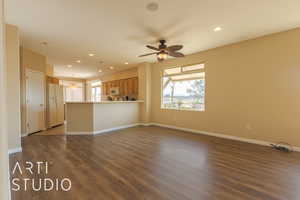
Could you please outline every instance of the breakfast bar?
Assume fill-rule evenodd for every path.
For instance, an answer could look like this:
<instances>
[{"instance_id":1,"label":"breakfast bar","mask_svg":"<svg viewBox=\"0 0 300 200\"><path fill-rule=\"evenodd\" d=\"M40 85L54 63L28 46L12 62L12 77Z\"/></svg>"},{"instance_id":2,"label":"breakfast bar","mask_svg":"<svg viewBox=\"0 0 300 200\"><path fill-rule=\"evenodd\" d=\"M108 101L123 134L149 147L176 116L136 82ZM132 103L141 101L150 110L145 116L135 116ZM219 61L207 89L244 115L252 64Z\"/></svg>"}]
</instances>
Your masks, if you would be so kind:
<instances>
[{"instance_id":1,"label":"breakfast bar","mask_svg":"<svg viewBox=\"0 0 300 200\"><path fill-rule=\"evenodd\" d=\"M87 135L98 134L119 129L124 128L135 126L139 123L140 109L140 105L144 101L103 101L99 102L66 102L66 133L70 135Z\"/></svg>"}]
</instances>

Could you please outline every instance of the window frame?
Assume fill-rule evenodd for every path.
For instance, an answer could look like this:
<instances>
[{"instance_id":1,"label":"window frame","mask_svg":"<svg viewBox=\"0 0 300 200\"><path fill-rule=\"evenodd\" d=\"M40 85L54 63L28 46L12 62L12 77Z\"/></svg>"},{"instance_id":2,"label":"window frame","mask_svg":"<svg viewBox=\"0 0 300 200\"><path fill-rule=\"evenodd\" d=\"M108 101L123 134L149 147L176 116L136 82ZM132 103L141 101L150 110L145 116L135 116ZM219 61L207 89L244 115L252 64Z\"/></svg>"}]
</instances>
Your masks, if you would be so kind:
<instances>
[{"instance_id":1,"label":"window frame","mask_svg":"<svg viewBox=\"0 0 300 200\"><path fill-rule=\"evenodd\" d=\"M102 100L102 95L103 97L102 90L102 81L99 79L94 79L89 81L88 81L86 85L87 87L86 86L87 93L87 97L85 97L89 100L87 101L94 102L101 102ZM98 87L100 92L99 101L96 100L96 98L94 98L93 94L93 90L97 91L97 89Z\"/></svg>"},{"instance_id":2,"label":"window frame","mask_svg":"<svg viewBox=\"0 0 300 200\"><path fill-rule=\"evenodd\" d=\"M101 102L102 93L102 89L101 85L98 85L91 87L91 101L94 102ZM100 92L99 101L98 101L93 98L97 98L97 94L96 96L93 96L93 88L94 90L95 88L96 92L98 87Z\"/></svg>"},{"instance_id":3,"label":"window frame","mask_svg":"<svg viewBox=\"0 0 300 200\"><path fill-rule=\"evenodd\" d=\"M160 72L161 90L160 93L161 98L160 99L160 109L163 110L183 111L200 112L205 112L206 110L206 95L207 81L206 76L207 78L206 66L207 68L207 62L201 62L199 63L189 64L178 66L169 67L163 68ZM163 106L163 82L164 77L180 75L187 74L191 74L196 73L199 72L203 72L204 74L204 100L203 109L199 110L195 109L189 109L171 108L167 108ZM182 70L184 67L196 65L199 65L202 64L204 65L204 68L196 70L192 70L185 72ZM178 73L169 75L165 75L164 72L165 70L175 68L177 67L180 67L181 69L181 73Z\"/></svg>"},{"instance_id":4,"label":"window frame","mask_svg":"<svg viewBox=\"0 0 300 200\"><path fill-rule=\"evenodd\" d=\"M59 83L63 88L64 98L64 102L81 102L84 101L85 98L84 97L85 92L84 89L84 83L80 81L74 81L64 80L60 80ZM71 83L76 84L80 85L77 87L76 85L76 88L80 88L81 92L81 100L75 101L73 99L70 101L67 98L67 91L68 89L72 89L72 87L67 84L73 84Z\"/></svg>"}]
</instances>

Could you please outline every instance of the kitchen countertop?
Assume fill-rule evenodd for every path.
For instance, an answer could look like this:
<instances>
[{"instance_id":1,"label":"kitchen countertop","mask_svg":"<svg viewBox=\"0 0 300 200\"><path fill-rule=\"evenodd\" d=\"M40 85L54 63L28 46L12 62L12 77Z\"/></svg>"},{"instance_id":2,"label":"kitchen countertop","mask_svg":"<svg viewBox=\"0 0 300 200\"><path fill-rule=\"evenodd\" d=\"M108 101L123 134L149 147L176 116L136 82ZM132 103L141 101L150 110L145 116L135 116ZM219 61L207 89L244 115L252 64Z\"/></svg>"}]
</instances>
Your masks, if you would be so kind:
<instances>
[{"instance_id":1,"label":"kitchen countertop","mask_svg":"<svg viewBox=\"0 0 300 200\"><path fill-rule=\"evenodd\" d=\"M92 102L85 102L87 101L83 102L66 102L66 104L111 104L126 103L142 103L145 101L141 100L136 100L138 101L108 101Z\"/></svg>"}]
</instances>

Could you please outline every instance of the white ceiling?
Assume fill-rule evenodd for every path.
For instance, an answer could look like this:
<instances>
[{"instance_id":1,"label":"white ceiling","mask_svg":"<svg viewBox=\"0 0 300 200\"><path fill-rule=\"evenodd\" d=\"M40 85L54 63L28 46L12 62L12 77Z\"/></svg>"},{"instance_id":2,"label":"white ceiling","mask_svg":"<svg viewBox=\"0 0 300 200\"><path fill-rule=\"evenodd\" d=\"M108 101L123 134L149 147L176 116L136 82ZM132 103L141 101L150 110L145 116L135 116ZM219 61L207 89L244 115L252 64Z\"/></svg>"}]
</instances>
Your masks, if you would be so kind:
<instances>
[{"instance_id":1,"label":"white ceiling","mask_svg":"<svg viewBox=\"0 0 300 200\"><path fill-rule=\"evenodd\" d=\"M108 66L114 65L118 71L130 67L138 63L146 61L155 61L155 57L143 58L137 58L138 55L151 52L151 50L146 49L144 45L151 44L155 45L158 39L165 38L169 45L178 44L184 44L183 53L189 54L215 47L279 31L300 27L300 0L294 0L171 0L156 0L159 4L159 10L152 12L147 10L146 6L152 0L109 0L5 0L7 23L16 25L20 28L22 44L26 47L38 52L42 53L48 57L48 62L55 65L55 72L57 76L64 76L86 78L99 75L98 69L102 68L104 72L109 71ZM213 29L220 25L223 29L219 32L214 32ZM96 53L95 57L89 57L88 53ZM80 64L75 63L79 58L83 62ZM42 42L48 42L47 46L41 45ZM74 66L71 68L67 68L68 63ZM105 61L101 66L98 61ZM127 61L132 65L124 65Z\"/></svg>"}]
</instances>

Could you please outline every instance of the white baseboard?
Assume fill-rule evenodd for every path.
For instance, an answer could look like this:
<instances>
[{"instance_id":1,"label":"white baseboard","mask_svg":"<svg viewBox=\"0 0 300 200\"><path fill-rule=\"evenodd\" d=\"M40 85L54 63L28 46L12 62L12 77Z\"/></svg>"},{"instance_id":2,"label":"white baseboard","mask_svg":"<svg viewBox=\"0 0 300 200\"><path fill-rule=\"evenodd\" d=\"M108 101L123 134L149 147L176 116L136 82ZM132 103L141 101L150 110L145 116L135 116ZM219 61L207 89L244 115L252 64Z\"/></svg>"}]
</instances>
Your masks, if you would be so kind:
<instances>
[{"instance_id":1,"label":"white baseboard","mask_svg":"<svg viewBox=\"0 0 300 200\"><path fill-rule=\"evenodd\" d=\"M249 143L261 145L266 146L270 146L270 144L274 144L274 142L264 141L253 139L249 139L236 136L232 136L219 133L215 133L204 131L197 130L193 129L179 127L171 125L167 125L158 123L148 123L151 125L162 127L179 130L193 133L200 134L217 137L227 139L239 141ZM299 152L300 152L300 147L293 146L293 150Z\"/></svg>"},{"instance_id":2,"label":"white baseboard","mask_svg":"<svg viewBox=\"0 0 300 200\"><path fill-rule=\"evenodd\" d=\"M132 124L120 126L107 129L105 129L97 131L94 132L94 135L105 133L118 130L129 128L134 127L141 125L140 123L134 123L136 124Z\"/></svg>"},{"instance_id":3,"label":"white baseboard","mask_svg":"<svg viewBox=\"0 0 300 200\"><path fill-rule=\"evenodd\" d=\"M20 152L22 152L22 147L17 147L19 148L13 148L8 150L8 154L10 154L8 155Z\"/></svg>"},{"instance_id":4,"label":"white baseboard","mask_svg":"<svg viewBox=\"0 0 300 200\"><path fill-rule=\"evenodd\" d=\"M141 125L140 123L134 123L136 124L132 124L120 126L115 127L101 130L88 132L66 132L66 135L94 135L110 132L123 129L129 128Z\"/></svg>"},{"instance_id":5,"label":"white baseboard","mask_svg":"<svg viewBox=\"0 0 300 200\"><path fill-rule=\"evenodd\" d=\"M67 132L66 130L65 134L68 135L93 135L93 132Z\"/></svg>"},{"instance_id":6,"label":"white baseboard","mask_svg":"<svg viewBox=\"0 0 300 200\"><path fill-rule=\"evenodd\" d=\"M138 123L138 125L143 126L151 126L155 124L151 123Z\"/></svg>"},{"instance_id":7,"label":"white baseboard","mask_svg":"<svg viewBox=\"0 0 300 200\"><path fill-rule=\"evenodd\" d=\"M29 135L27 133L23 133L22 135L21 133L21 137L27 137Z\"/></svg>"},{"instance_id":8,"label":"white baseboard","mask_svg":"<svg viewBox=\"0 0 300 200\"><path fill-rule=\"evenodd\" d=\"M300 147L297 147L293 146L293 150L297 152L300 152Z\"/></svg>"},{"instance_id":9,"label":"white baseboard","mask_svg":"<svg viewBox=\"0 0 300 200\"><path fill-rule=\"evenodd\" d=\"M239 141L249 143L261 145L266 146L271 146L269 145L275 142L273 142L265 141L253 139L244 138L236 136L232 136L219 133L215 133L211 132L198 130L194 129L184 128L171 125L167 125L158 123L134 123L136 124L132 124L121 126L115 127L92 132L66 132L67 135L95 135L114 131L133 127L141 125L142 126L157 126L162 127L179 130L193 133L200 134L217 137L227 139ZM293 150L299 152L300 152L300 147L293 146Z\"/></svg>"}]
</instances>

